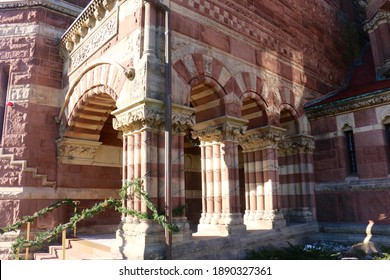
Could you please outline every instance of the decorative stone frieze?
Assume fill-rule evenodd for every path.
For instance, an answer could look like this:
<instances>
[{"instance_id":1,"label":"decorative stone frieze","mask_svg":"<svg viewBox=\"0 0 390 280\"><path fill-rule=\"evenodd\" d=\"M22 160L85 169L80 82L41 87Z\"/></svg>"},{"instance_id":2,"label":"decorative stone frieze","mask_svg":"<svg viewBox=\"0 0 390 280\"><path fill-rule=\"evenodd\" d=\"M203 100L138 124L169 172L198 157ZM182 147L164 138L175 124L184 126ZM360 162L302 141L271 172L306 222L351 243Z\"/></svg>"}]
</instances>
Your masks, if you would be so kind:
<instances>
[{"instance_id":1,"label":"decorative stone frieze","mask_svg":"<svg viewBox=\"0 0 390 280\"><path fill-rule=\"evenodd\" d=\"M98 149L102 142L89 141L85 140L74 139L66 138L62 138L56 141L58 154L58 159L60 163L69 164L69 163L76 164L86 164L91 165Z\"/></svg>"},{"instance_id":2,"label":"decorative stone frieze","mask_svg":"<svg viewBox=\"0 0 390 280\"><path fill-rule=\"evenodd\" d=\"M90 55L98 49L111 38L117 34L118 30L118 11L111 13L114 9L117 3L122 1L120 0L93 0L86 8L83 12L62 37L60 44L62 57L66 58L70 53L72 64L70 68L73 69L79 65ZM97 24L98 21L104 23L100 24ZM92 34L89 37L88 34Z\"/></svg>"},{"instance_id":3,"label":"decorative stone frieze","mask_svg":"<svg viewBox=\"0 0 390 280\"><path fill-rule=\"evenodd\" d=\"M70 53L70 61L69 66L70 72L77 68L89 57L107 42L117 34L118 30L118 14L114 13L102 24L87 38L86 37L89 31L88 23L90 26L93 19L89 19L84 25L80 27L78 33L73 34L72 39L66 42L66 48ZM82 37L86 39L81 43L80 42ZM76 46L79 44L81 46Z\"/></svg>"}]
</instances>

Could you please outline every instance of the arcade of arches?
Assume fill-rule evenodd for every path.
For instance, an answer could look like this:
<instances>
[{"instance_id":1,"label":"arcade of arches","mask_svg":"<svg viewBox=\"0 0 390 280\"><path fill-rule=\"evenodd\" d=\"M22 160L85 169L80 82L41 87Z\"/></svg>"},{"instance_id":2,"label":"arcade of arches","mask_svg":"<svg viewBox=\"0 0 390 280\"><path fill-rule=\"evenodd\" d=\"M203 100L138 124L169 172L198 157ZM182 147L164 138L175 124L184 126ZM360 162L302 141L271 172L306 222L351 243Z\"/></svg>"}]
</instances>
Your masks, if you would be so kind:
<instances>
[{"instance_id":1,"label":"arcade of arches","mask_svg":"<svg viewBox=\"0 0 390 280\"><path fill-rule=\"evenodd\" d=\"M172 56L172 208L187 207L172 219L180 227L180 232L174 235L174 242L190 240L192 235L213 235L226 236L243 234L248 230L273 229L286 227L286 223L314 221L315 215L312 156L314 143L302 113L302 105L295 97L302 93L302 89L279 80L277 76L264 71L260 75L248 72L231 73L231 69L211 54L192 53L180 54L180 50ZM94 54L81 64L79 51L88 43L88 38L74 40L73 34L78 34L77 21L63 38L62 44L68 63L69 82L64 104L58 117L62 137L57 141L60 162L66 164L97 164L100 156L100 165L121 166L122 182L142 177L144 189L158 209L164 209L164 143L165 105L163 100L165 77L159 70L165 66L154 34L163 28L164 11L157 6L147 1L140 7L125 2L115 8L107 6L105 22L93 28L100 30L106 25L109 33L110 22L121 17L121 8L133 9L136 18L140 12L146 20L142 44L119 57L116 50L122 50L124 43L138 39L139 25L127 16L114 32L116 40L99 58ZM161 226L129 216L123 216L117 235L116 254L130 258L156 258L164 254L164 232ZM126 202L127 208L147 212L146 202L131 196ZM131 21L133 33L124 34L121 26ZM86 18L93 17L94 8L86 9ZM113 163L111 153L118 154L120 150L121 156ZM228 64L240 63L230 57ZM133 53L141 50L140 57Z\"/></svg>"}]
</instances>

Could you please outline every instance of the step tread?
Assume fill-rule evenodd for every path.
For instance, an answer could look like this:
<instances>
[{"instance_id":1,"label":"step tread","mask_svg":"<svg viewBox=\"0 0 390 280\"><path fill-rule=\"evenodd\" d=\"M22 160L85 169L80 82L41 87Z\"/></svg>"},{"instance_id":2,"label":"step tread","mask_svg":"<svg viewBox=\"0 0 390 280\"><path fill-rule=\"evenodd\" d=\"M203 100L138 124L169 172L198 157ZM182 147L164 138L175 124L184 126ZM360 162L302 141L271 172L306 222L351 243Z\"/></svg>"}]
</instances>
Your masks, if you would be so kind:
<instances>
[{"instance_id":1,"label":"step tread","mask_svg":"<svg viewBox=\"0 0 390 280\"><path fill-rule=\"evenodd\" d=\"M76 237L71 237L66 239L66 245L65 260L82 260L105 259L112 259L111 247L104 244L98 243L98 241L91 240L87 240L82 238ZM57 244L55 245L50 245L47 252L40 252L34 254L34 259L39 260L62 260L62 246Z\"/></svg>"},{"instance_id":2,"label":"step tread","mask_svg":"<svg viewBox=\"0 0 390 280\"><path fill-rule=\"evenodd\" d=\"M83 239L70 239L69 241L71 245L72 248L81 247L86 247L94 250L98 250L106 252L111 252L111 248L102 244L101 244L91 241Z\"/></svg>"}]
</instances>

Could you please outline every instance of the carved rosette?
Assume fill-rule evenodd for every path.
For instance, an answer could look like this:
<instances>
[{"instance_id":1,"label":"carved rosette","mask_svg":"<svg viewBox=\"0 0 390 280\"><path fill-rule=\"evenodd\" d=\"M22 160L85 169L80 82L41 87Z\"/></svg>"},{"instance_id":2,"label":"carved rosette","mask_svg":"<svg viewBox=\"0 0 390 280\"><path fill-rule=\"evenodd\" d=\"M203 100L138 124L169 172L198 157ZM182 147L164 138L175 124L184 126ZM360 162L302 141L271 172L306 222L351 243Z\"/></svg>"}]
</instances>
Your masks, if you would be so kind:
<instances>
[{"instance_id":1,"label":"carved rosette","mask_svg":"<svg viewBox=\"0 0 390 280\"><path fill-rule=\"evenodd\" d=\"M240 145L243 147L244 151L251 151L260 150L271 147L276 149L280 142L284 140L285 134L284 135L285 130L275 127L268 127L264 129L264 128L253 131L247 136L240 138Z\"/></svg>"},{"instance_id":2,"label":"carved rosette","mask_svg":"<svg viewBox=\"0 0 390 280\"><path fill-rule=\"evenodd\" d=\"M102 142L89 141L85 140L66 138L62 138L56 141L57 147L58 158L60 163L91 164L93 160L100 145L102 145Z\"/></svg>"}]
</instances>

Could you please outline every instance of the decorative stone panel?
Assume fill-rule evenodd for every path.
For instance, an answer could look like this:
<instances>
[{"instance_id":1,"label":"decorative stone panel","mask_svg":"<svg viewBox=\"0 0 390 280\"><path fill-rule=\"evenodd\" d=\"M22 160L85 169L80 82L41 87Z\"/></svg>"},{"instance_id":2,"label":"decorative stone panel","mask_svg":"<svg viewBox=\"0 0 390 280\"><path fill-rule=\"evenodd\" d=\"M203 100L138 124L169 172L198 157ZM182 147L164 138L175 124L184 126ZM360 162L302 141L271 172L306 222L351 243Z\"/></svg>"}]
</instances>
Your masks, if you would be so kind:
<instances>
[{"instance_id":1,"label":"decorative stone panel","mask_svg":"<svg viewBox=\"0 0 390 280\"><path fill-rule=\"evenodd\" d=\"M95 157L97 151L102 142L98 142L82 140L66 138L62 138L57 140L58 158L59 162L65 164L74 164L91 165Z\"/></svg>"}]
</instances>

